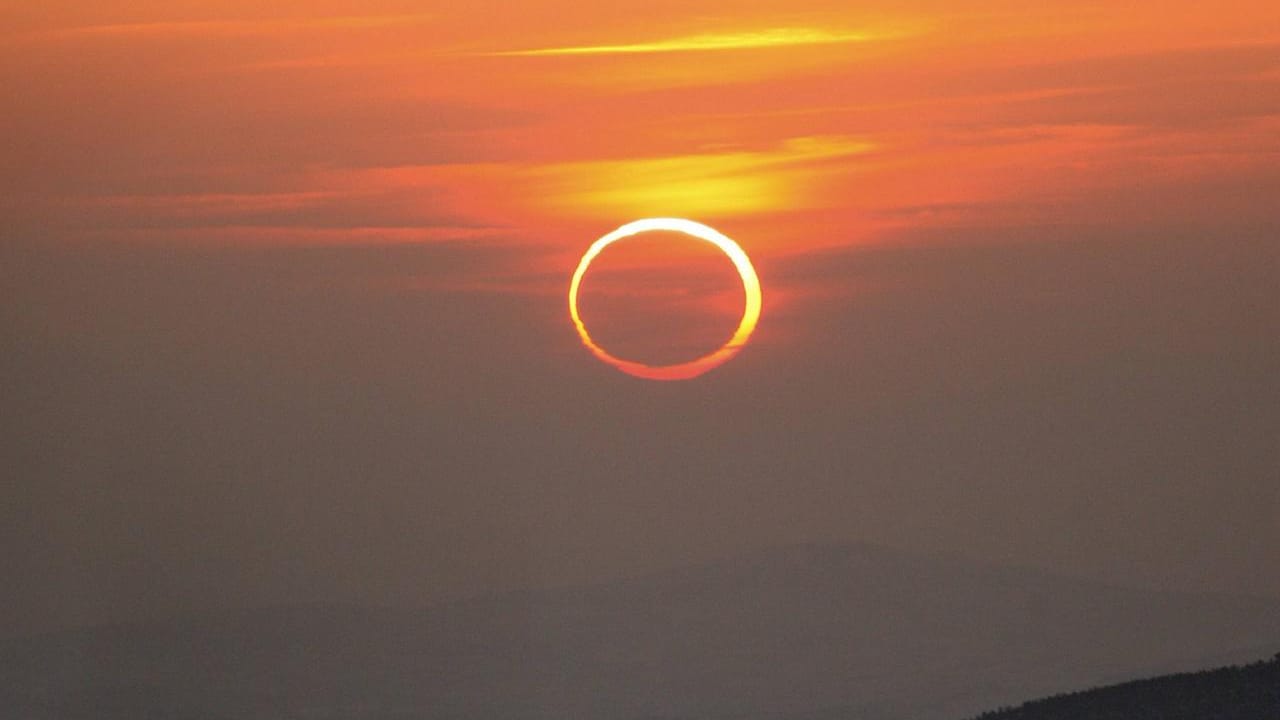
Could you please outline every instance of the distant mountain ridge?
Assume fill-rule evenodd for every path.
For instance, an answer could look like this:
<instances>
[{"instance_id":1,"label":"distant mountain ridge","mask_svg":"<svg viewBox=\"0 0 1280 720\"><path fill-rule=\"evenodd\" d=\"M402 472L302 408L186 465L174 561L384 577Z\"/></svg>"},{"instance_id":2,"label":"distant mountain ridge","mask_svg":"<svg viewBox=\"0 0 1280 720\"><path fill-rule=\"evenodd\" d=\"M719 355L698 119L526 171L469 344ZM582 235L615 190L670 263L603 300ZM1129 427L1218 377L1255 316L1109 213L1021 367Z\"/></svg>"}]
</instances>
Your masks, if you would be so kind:
<instances>
[{"instance_id":1,"label":"distant mountain ridge","mask_svg":"<svg viewBox=\"0 0 1280 720\"><path fill-rule=\"evenodd\" d=\"M1025 703L1017 707L983 713L972 720L1275 720L1280 717L1280 653L1271 660L1192 673L1183 673L1140 680L1107 687L1065 694Z\"/></svg>"},{"instance_id":2,"label":"distant mountain ridge","mask_svg":"<svg viewBox=\"0 0 1280 720\"><path fill-rule=\"evenodd\" d=\"M314 606L231 613L189 621L76 630L0 642L0 705L29 720L177 717L241 719L295 717L317 720L417 718L538 720L569 717L638 720L645 718L859 718L863 720L951 720L1024 700L1161 671L1202 667L1204 657L1221 657L1280 640L1280 603L1263 599L1164 594L1111 587L1024 569L993 567L860 545L804 545L594 586L511 593L414 611Z\"/></svg>"}]
</instances>

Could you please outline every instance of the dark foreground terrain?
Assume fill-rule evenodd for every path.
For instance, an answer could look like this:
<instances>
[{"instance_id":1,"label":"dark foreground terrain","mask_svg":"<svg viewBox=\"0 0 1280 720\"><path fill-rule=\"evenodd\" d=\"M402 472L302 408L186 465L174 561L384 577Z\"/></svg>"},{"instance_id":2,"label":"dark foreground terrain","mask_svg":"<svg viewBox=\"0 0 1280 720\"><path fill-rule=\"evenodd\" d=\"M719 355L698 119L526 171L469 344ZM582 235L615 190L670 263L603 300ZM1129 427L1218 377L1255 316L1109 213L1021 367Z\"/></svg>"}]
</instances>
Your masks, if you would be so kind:
<instances>
[{"instance_id":1,"label":"dark foreground terrain","mask_svg":"<svg viewBox=\"0 0 1280 720\"><path fill-rule=\"evenodd\" d=\"M1280 717L1280 653L1270 661L1192 673L1176 674L1057 696L1024 704L1019 707L984 713L976 720L1275 720Z\"/></svg>"},{"instance_id":2,"label":"dark foreground terrain","mask_svg":"<svg viewBox=\"0 0 1280 720\"><path fill-rule=\"evenodd\" d=\"M1092 583L1035 571L913 555L865 545L814 545L785 548L598 586L526 591L417 610L319 606L293 606L146 624L82 629L0 640L0 717L28 720L137 720L141 718L363 720L425 718L450 720L639 719L764 719L953 720L1029 699L1148 676L1268 657L1280 644L1280 603L1271 600L1145 592Z\"/></svg>"}]
</instances>

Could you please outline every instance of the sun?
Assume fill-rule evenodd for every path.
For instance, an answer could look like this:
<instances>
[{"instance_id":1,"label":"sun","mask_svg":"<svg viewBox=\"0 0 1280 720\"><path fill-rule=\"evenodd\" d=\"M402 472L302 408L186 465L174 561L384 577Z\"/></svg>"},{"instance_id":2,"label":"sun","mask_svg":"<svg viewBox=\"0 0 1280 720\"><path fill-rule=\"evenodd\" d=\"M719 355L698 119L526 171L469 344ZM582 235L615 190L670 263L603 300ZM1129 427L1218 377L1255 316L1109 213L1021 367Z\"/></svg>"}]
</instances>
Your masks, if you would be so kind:
<instances>
[{"instance_id":1,"label":"sun","mask_svg":"<svg viewBox=\"0 0 1280 720\"><path fill-rule=\"evenodd\" d=\"M584 345L599 359L632 376L652 380L683 380L695 378L719 366L735 355L747 342L756 327L762 308L761 288L757 274L748 256L736 242L713 228L691 220L676 218L648 218L627 223L596 240L583 255L572 277L568 295L570 317ZM726 343L711 353L687 362L655 366L615 357L592 340L578 310L578 295L583 278L594 259L609 245L619 240L649 231L673 231L713 244L727 256L735 267L741 279L745 295L743 314L735 331Z\"/></svg>"}]
</instances>

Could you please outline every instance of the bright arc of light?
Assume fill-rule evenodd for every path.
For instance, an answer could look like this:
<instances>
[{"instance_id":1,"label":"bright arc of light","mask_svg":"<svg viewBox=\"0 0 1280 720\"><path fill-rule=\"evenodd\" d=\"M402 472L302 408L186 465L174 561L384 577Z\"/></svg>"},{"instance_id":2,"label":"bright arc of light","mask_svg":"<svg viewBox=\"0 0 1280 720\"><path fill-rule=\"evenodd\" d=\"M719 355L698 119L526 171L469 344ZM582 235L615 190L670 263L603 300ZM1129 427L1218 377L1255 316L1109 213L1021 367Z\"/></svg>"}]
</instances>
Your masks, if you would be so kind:
<instances>
[{"instance_id":1,"label":"bright arc of light","mask_svg":"<svg viewBox=\"0 0 1280 720\"><path fill-rule=\"evenodd\" d=\"M736 242L707 225L681 218L648 218L627 223L595 241L583 255L572 277L568 297L570 316L584 345L600 360L636 377L655 380L681 380L694 378L726 362L746 344L759 319L762 303L760 283L748 256ZM610 244L633 235L651 231L674 231L714 244L732 261L742 281L745 295L744 309L739 325L728 341L715 351L691 361L670 365L654 366L615 357L592 340L578 311L578 296L581 283L593 260Z\"/></svg>"}]
</instances>

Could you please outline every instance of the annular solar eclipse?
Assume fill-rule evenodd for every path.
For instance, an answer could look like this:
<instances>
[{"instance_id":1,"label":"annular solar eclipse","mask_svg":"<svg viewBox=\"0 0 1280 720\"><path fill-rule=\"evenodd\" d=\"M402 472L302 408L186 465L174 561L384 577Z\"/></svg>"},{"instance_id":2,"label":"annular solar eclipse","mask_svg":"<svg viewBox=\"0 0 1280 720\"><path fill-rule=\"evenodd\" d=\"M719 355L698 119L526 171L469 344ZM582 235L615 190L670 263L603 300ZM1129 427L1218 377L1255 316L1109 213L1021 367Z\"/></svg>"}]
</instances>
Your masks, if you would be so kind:
<instances>
[{"instance_id":1,"label":"annular solar eclipse","mask_svg":"<svg viewBox=\"0 0 1280 720\"><path fill-rule=\"evenodd\" d=\"M632 376L654 380L681 380L695 378L719 366L731 358L746 344L757 324L762 308L760 282L750 259L735 241L709 226L691 220L676 218L648 218L627 223L596 240L583 255L572 277L568 297L570 316L583 343L598 359ZM578 304L579 293L584 277L592 263L601 252L614 242L649 231L673 231L713 244L731 260L742 281L745 301L740 322L729 340L713 352L686 362L663 365L651 365L614 356L594 341L580 315Z\"/></svg>"}]
</instances>

